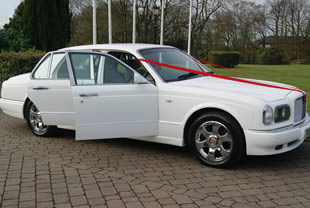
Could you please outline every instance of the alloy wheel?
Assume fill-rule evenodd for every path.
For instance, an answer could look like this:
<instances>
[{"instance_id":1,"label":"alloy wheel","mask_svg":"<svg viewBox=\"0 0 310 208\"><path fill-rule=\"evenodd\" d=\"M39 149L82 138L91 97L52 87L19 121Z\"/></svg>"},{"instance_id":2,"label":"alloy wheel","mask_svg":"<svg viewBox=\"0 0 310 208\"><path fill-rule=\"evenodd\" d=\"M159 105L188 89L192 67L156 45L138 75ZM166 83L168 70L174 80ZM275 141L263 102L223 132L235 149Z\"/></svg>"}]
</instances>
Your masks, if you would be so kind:
<instances>
[{"instance_id":1,"label":"alloy wheel","mask_svg":"<svg viewBox=\"0 0 310 208\"><path fill-rule=\"evenodd\" d=\"M217 121L208 121L200 125L200 126L196 132L195 137L195 141L196 147L201 156L206 159L209 163L214 164L225 163L230 157L232 150L233 146L233 142L232 135L228 128L223 124Z\"/></svg>"},{"instance_id":2,"label":"alloy wheel","mask_svg":"<svg viewBox=\"0 0 310 208\"><path fill-rule=\"evenodd\" d=\"M36 107L34 104L33 104L30 109L29 114L29 118L32 129L38 134L41 134L39 135L46 133L47 129L48 129L46 125L44 125L40 112Z\"/></svg>"}]
</instances>

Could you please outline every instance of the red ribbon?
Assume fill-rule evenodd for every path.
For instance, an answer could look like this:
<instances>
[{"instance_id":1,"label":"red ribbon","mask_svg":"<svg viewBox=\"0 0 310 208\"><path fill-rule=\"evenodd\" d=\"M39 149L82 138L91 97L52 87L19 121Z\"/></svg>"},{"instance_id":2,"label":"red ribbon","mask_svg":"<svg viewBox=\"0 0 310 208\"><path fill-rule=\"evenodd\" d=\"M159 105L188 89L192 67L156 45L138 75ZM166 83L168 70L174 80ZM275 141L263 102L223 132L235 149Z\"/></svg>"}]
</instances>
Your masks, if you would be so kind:
<instances>
[{"instance_id":1,"label":"red ribbon","mask_svg":"<svg viewBox=\"0 0 310 208\"><path fill-rule=\"evenodd\" d=\"M253 81L246 80L230 77L223 76L205 72L198 71L181 67L171 65L157 62L149 60L143 59L137 59L141 62L144 62L156 65L174 69L191 73L199 74L201 75L213 77L221 79L239 82L244 83L261 86L273 88L286 90L295 91L302 93L304 101L306 101L306 92L298 88L294 87L284 87L268 84L255 82ZM236 70L228 69L230 68L220 66L215 64L197 59L197 60L225 69L233 71L239 73L244 74L248 76L252 76L245 73L240 72Z\"/></svg>"}]
</instances>

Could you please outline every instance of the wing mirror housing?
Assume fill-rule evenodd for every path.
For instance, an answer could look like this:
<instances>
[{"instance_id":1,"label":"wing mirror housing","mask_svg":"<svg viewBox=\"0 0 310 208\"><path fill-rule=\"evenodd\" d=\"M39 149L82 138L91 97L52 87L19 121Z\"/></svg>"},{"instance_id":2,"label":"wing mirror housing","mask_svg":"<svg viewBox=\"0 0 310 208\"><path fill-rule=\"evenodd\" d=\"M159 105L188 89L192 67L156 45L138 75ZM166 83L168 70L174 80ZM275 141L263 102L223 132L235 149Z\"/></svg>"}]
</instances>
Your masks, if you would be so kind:
<instances>
[{"instance_id":1,"label":"wing mirror housing","mask_svg":"<svg viewBox=\"0 0 310 208\"><path fill-rule=\"evenodd\" d=\"M139 74L137 73L135 73L134 76L134 84L149 84L149 82Z\"/></svg>"}]
</instances>

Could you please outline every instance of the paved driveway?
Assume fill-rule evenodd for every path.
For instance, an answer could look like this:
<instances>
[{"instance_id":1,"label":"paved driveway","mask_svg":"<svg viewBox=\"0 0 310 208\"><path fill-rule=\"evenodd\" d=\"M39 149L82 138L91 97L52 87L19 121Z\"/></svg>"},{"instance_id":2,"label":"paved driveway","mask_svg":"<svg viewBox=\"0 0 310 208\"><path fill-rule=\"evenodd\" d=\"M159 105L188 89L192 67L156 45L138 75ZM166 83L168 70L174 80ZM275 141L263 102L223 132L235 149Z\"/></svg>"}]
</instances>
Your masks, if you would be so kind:
<instances>
[{"instance_id":1,"label":"paved driveway","mask_svg":"<svg viewBox=\"0 0 310 208\"><path fill-rule=\"evenodd\" d=\"M203 166L191 155L187 149L170 146L124 139L81 142L74 142L74 132L64 131L54 138L41 138L33 136L27 128L24 121L11 118L0 112L0 207L128 207L132 208L147 207L167 207L171 208L178 207L270 207L310 207L310 143L306 143L299 149L284 155L269 157L253 157L247 158L235 168L230 170L213 169Z\"/></svg>"}]
</instances>

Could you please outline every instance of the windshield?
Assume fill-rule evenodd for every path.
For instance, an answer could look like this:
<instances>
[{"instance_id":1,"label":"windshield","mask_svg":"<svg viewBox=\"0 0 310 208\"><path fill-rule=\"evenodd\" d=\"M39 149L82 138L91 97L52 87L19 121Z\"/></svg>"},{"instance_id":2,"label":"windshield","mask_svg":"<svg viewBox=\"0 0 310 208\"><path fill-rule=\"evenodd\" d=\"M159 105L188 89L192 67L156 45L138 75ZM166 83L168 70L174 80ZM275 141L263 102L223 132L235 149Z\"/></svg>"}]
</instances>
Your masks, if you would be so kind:
<instances>
[{"instance_id":1,"label":"windshield","mask_svg":"<svg viewBox=\"0 0 310 208\"><path fill-rule=\"evenodd\" d=\"M207 68L199 64L191 57L179 50L174 48L155 48L153 49L145 49L139 51L144 58L151 61L167 64L193 70L203 72L201 71L211 72ZM164 81L168 82L173 81L177 81L194 78L200 77L203 75L200 75L183 71L162 66L151 64L152 66L162 78Z\"/></svg>"}]
</instances>

